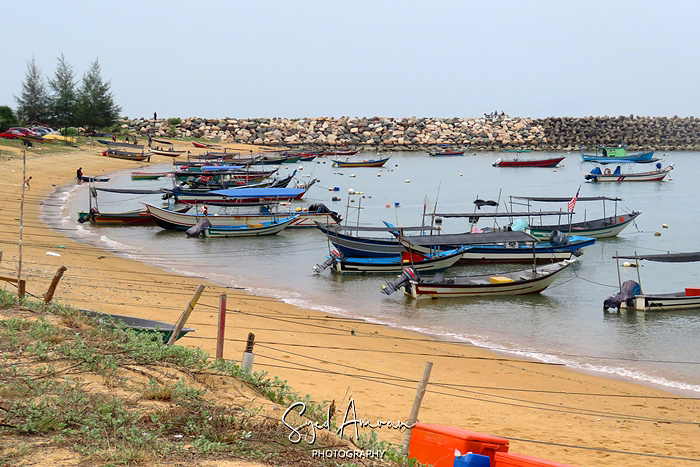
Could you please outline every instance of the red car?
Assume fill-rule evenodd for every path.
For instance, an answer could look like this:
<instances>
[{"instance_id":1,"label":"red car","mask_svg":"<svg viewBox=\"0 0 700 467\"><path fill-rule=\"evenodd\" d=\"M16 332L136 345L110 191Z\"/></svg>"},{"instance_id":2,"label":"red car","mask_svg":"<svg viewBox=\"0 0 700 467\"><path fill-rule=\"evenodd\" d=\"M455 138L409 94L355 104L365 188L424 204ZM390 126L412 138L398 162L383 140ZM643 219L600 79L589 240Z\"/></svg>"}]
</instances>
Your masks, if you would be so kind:
<instances>
[{"instance_id":1,"label":"red car","mask_svg":"<svg viewBox=\"0 0 700 467\"><path fill-rule=\"evenodd\" d=\"M41 138L38 134L31 130L27 128L21 127L14 127L9 129L5 132L0 133L0 138L15 139L17 135L28 136L37 138Z\"/></svg>"}]
</instances>

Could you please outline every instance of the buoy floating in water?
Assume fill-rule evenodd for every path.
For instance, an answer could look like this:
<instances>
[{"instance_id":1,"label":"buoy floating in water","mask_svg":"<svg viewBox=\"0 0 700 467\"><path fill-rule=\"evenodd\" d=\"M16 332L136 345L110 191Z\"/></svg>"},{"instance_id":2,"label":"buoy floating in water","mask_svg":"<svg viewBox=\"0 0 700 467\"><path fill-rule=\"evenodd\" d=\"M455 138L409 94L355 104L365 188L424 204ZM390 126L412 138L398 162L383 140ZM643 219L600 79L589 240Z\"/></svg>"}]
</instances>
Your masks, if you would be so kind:
<instances>
[{"instance_id":1,"label":"buoy floating in water","mask_svg":"<svg viewBox=\"0 0 700 467\"><path fill-rule=\"evenodd\" d=\"M395 202L394 205L396 207L400 207L400 203L399 202Z\"/></svg>"},{"instance_id":2,"label":"buoy floating in water","mask_svg":"<svg viewBox=\"0 0 700 467\"><path fill-rule=\"evenodd\" d=\"M386 208L390 208L390 204L388 203L386 203Z\"/></svg>"},{"instance_id":3,"label":"buoy floating in water","mask_svg":"<svg viewBox=\"0 0 700 467\"><path fill-rule=\"evenodd\" d=\"M350 178L354 178L357 176L355 174L351 174L350 177Z\"/></svg>"},{"instance_id":4,"label":"buoy floating in water","mask_svg":"<svg viewBox=\"0 0 700 467\"><path fill-rule=\"evenodd\" d=\"M410 179L406 179L408 180L405 180L405 183L410 183Z\"/></svg>"},{"instance_id":5,"label":"buoy floating in water","mask_svg":"<svg viewBox=\"0 0 700 467\"><path fill-rule=\"evenodd\" d=\"M661 236L661 232L657 231L654 233L654 236Z\"/></svg>"},{"instance_id":6,"label":"buoy floating in water","mask_svg":"<svg viewBox=\"0 0 700 467\"><path fill-rule=\"evenodd\" d=\"M638 267L638 264L633 262L625 262L621 265L623 265L623 267Z\"/></svg>"},{"instance_id":7,"label":"buoy floating in water","mask_svg":"<svg viewBox=\"0 0 700 467\"><path fill-rule=\"evenodd\" d=\"M662 228L668 228L668 224L664 224L666 223L662 224Z\"/></svg>"}]
</instances>

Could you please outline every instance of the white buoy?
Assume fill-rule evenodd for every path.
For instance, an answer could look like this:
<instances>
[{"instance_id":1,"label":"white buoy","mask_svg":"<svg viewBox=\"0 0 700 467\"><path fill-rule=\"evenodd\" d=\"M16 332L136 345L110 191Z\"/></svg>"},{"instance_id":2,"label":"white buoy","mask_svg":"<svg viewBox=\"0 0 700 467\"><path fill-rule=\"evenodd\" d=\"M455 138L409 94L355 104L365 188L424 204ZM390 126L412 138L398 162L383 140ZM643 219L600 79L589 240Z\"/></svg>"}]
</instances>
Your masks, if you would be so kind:
<instances>
[{"instance_id":1,"label":"white buoy","mask_svg":"<svg viewBox=\"0 0 700 467\"><path fill-rule=\"evenodd\" d=\"M378 173L377 176L380 177L381 177L381 173Z\"/></svg>"},{"instance_id":2,"label":"white buoy","mask_svg":"<svg viewBox=\"0 0 700 467\"><path fill-rule=\"evenodd\" d=\"M654 233L654 236L661 236L661 232L657 231Z\"/></svg>"},{"instance_id":3,"label":"white buoy","mask_svg":"<svg viewBox=\"0 0 700 467\"><path fill-rule=\"evenodd\" d=\"M350 178L354 178L357 176L355 174L351 174L350 177Z\"/></svg>"},{"instance_id":4,"label":"white buoy","mask_svg":"<svg viewBox=\"0 0 700 467\"><path fill-rule=\"evenodd\" d=\"M406 179L408 180L405 180L405 183L410 183L410 179Z\"/></svg>"},{"instance_id":5,"label":"white buoy","mask_svg":"<svg viewBox=\"0 0 700 467\"><path fill-rule=\"evenodd\" d=\"M350 188L348 190L348 194L351 195L355 193L354 189Z\"/></svg>"},{"instance_id":6,"label":"white buoy","mask_svg":"<svg viewBox=\"0 0 700 467\"><path fill-rule=\"evenodd\" d=\"M666 223L662 224L662 228L668 228L668 224L664 224Z\"/></svg>"},{"instance_id":7,"label":"white buoy","mask_svg":"<svg viewBox=\"0 0 700 467\"><path fill-rule=\"evenodd\" d=\"M458 175L461 177L464 175L461 173Z\"/></svg>"}]
</instances>

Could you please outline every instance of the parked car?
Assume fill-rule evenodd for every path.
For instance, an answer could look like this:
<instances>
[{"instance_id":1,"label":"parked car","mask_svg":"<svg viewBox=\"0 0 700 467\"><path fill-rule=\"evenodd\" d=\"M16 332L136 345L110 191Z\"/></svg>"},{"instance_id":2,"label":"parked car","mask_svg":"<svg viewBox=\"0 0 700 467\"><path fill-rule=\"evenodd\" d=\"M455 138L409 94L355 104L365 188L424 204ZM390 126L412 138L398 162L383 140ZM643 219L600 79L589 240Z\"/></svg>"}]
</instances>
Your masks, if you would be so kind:
<instances>
[{"instance_id":1,"label":"parked car","mask_svg":"<svg viewBox=\"0 0 700 467\"><path fill-rule=\"evenodd\" d=\"M31 128L31 130L41 137L45 136L47 134L55 133L55 131L48 127L44 126L36 126Z\"/></svg>"},{"instance_id":2,"label":"parked car","mask_svg":"<svg viewBox=\"0 0 700 467\"><path fill-rule=\"evenodd\" d=\"M37 138L41 138L38 134L31 130L27 128L21 127L15 127L8 129L5 133L0 133L0 137L8 139L12 139L17 138L18 135L23 136L28 136Z\"/></svg>"}]
</instances>

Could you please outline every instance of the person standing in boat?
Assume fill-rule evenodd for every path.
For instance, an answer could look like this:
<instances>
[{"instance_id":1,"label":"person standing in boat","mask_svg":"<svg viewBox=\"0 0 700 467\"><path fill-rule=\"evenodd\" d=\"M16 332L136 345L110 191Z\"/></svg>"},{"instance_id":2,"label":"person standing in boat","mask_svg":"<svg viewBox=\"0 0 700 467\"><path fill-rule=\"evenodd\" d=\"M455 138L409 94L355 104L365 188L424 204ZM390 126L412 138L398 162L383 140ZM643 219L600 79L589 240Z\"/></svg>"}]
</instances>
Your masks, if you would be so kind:
<instances>
[{"instance_id":1,"label":"person standing in boat","mask_svg":"<svg viewBox=\"0 0 700 467\"><path fill-rule=\"evenodd\" d=\"M202 214L206 217L208 217L208 208L205 204L202 208Z\"/></svg>"}]
</instances>

